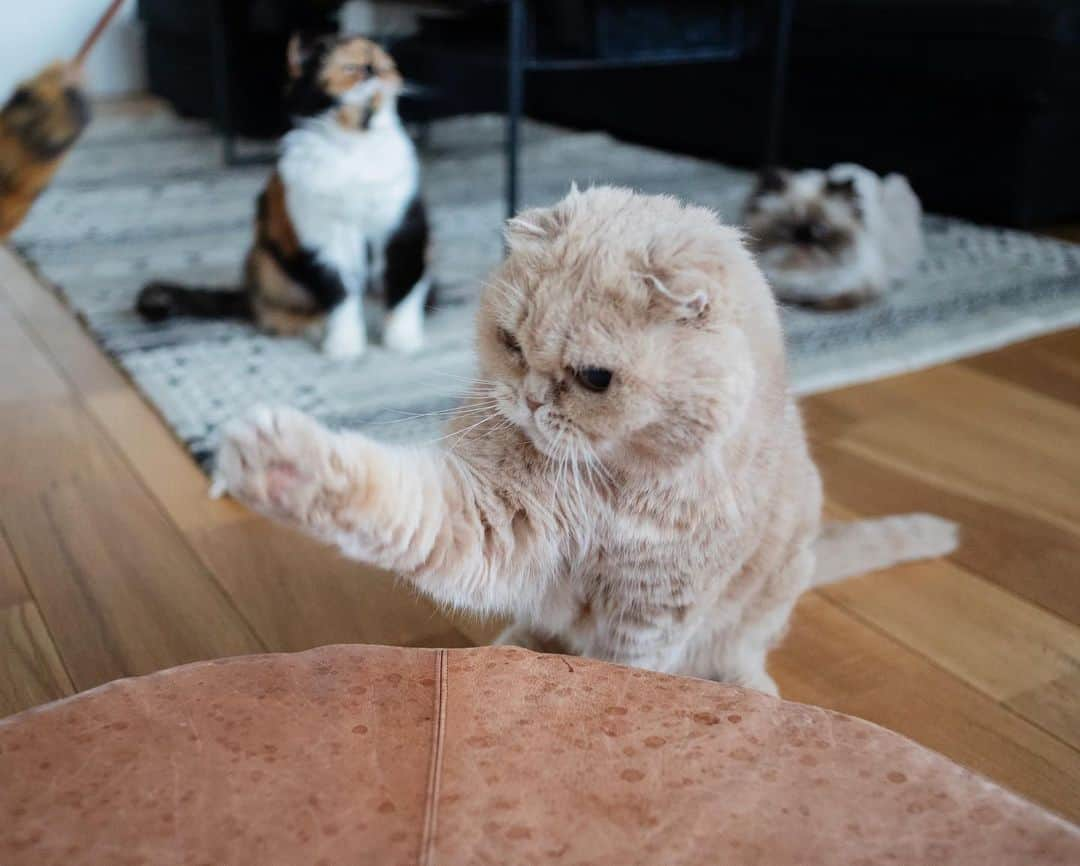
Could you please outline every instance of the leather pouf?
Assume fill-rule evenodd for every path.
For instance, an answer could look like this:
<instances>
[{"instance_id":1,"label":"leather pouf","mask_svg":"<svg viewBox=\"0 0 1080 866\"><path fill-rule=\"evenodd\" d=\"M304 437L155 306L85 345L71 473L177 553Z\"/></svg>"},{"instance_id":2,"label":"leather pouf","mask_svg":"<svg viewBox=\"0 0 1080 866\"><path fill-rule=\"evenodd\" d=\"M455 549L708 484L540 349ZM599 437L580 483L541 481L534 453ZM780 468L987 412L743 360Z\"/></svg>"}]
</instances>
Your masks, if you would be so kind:
<instances>
[{"instance_id":1,"label":"leather pouf","mask_svg":"<svg viewBox=\"0 0 1080 866\"><path fill-rule=\"evenodd\" d=\"M901 736L850 717L704 681L666 676L575 658L500 647L446 651L337 645L292 655L253 656L191 665L117 683L0 721L0 864L136 864L362 866L369 864L735 864L848 866L946 864L1080 864L1078 829Z\"/></svg>"}]
</instances>

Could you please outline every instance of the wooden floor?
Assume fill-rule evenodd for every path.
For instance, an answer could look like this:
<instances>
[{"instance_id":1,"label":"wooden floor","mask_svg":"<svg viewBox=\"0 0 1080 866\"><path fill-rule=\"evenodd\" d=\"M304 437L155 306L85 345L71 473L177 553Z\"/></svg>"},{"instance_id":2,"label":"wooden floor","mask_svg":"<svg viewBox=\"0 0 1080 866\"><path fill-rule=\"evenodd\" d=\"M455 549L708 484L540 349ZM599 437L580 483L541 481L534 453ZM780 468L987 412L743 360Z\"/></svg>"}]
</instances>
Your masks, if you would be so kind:
<instances>
[{"instance_id":1,"label":"wooden floor","mask_svg":"<svg viewBox=\"0 0 1080 866\"><path fill-rule=\"evenodd\" d=\"M815 397L806 401L806 414L834 516L869 515L927 508L961 522L964 546L949 560L901 567L840 584L802 599L787 642L772 656L771 667L786 697L852 713L903 733L1076 820L1080 817L1080 333L1074 330L932 370ZM4 249L0 251L0 716L110 680L199 659L239 653L298 650L341 641L456 647L491 637L491 625L449 621L405 589L224 501L208 500L205 479L159 420L62 307Z\"/></svg>"}]
</instances>

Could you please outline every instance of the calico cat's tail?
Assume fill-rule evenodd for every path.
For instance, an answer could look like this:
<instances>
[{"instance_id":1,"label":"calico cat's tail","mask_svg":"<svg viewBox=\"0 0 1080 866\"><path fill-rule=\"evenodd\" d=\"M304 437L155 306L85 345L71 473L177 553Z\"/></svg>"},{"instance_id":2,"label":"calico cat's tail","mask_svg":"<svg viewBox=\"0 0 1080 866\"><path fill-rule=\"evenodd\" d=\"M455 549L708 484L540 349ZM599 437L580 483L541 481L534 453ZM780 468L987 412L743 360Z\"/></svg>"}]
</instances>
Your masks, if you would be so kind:
<instances>
[{"instance_id":1,"label":"calico cat's tail","mask_svg":"<svg viewBox=\"0 0 1080 866\"><path fill-rule=\"evenodd\" d=\"M144 286L136 300L136 310L147 321L158 322L177 316L186 316L198 318L227 318L252 319L251 304L247 292L241 290L186 286L171 282L155 281Z\"/></svg>"},{"instance_id":2,"label":"calico cat's tail","mask_svg":"<svg viewBox=\"0 0 1080 866\"><path fill-rule=\"evenodd\" d=\"M903 562L947 555L957 548L958 540L958 527L955 523L930 514L915 513L847 522L829 522L825 524L816 545L817 564L813 584L822 585Z\"/></svg>"}]
</instances>

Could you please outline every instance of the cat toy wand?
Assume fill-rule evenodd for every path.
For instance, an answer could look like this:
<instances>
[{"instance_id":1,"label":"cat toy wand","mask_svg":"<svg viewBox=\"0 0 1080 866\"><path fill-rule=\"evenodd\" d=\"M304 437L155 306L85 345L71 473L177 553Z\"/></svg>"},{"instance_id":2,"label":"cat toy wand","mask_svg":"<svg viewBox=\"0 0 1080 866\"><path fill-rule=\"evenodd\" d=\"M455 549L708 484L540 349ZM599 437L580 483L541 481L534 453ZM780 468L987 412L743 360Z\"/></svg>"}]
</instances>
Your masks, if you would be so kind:
<instances>
[{"instance_id":1,"label":"cat toy wand","mask_svg":"<svg viewBox=\"0 0 1080 866\"><path fill-rule=\"evenodd\" d=\"M21 222L36 199L49 183L66 154L84 130L90 119L90 110L80 83L84 62L101 36L126 0L112 0L70 61L51 64L35 77L21 83L0 111L0 241L4 240Z\"/></svg>"},{"instance_id":2,"label":"cat toy wand","mask_svg":"<svg viewBox=\"0 0 1080 866\"><path fill-rule=\"evenodd\" d=\"M72 63L76 68L81 68L86 58L99 38L108 26L115 15L127 0L112 0L112 1L83 42Z\"/></svg>"}]
</instances>

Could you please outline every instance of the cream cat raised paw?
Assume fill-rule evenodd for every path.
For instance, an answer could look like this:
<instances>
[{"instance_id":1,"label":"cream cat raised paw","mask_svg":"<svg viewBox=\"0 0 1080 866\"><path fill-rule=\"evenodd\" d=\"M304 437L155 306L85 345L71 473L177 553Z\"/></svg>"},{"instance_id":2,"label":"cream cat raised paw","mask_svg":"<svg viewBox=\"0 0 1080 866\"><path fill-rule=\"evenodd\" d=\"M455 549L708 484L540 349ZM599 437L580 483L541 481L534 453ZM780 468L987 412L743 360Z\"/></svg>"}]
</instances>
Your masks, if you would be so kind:
<instances>
[{"instance_id":1,"label":"cream cat raised paw","mask_svg":"<svg viewBox=\"0 0 1080 866\"><path fill-rule=\"evenodd\" d=\"M340 497L359 483L357 473L363 469L363 463L352 459L346 471L335 436L313 419L298 411L286 408L257 407L225 428L217 457L214 486L261 512L317 533L326 525L331 512L340 506Z\"/></svg>"}]
</instances>

